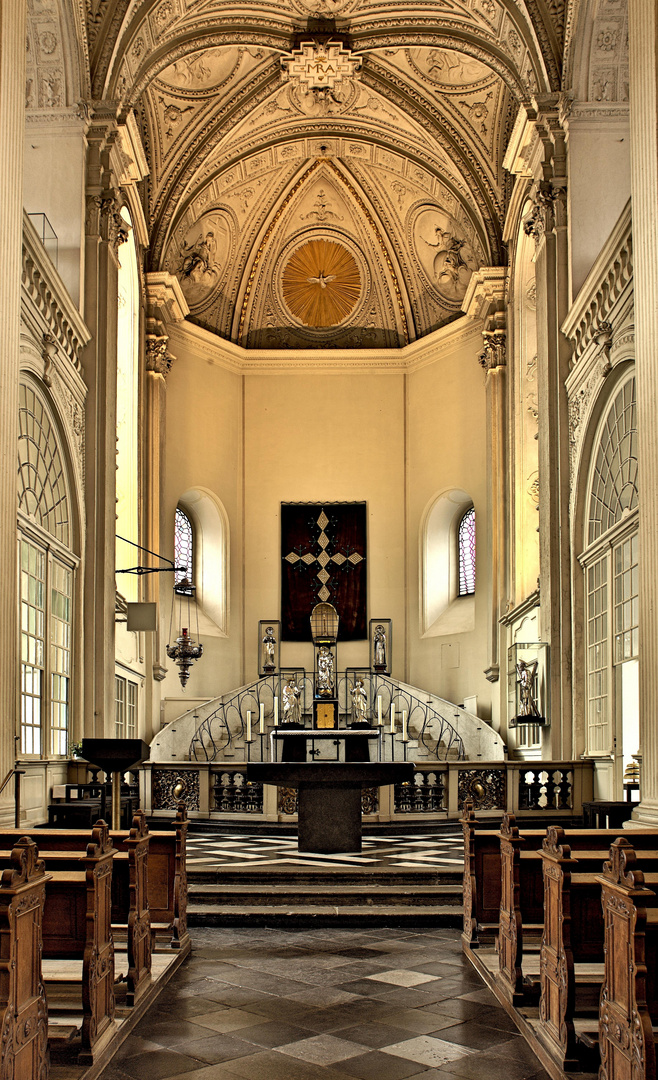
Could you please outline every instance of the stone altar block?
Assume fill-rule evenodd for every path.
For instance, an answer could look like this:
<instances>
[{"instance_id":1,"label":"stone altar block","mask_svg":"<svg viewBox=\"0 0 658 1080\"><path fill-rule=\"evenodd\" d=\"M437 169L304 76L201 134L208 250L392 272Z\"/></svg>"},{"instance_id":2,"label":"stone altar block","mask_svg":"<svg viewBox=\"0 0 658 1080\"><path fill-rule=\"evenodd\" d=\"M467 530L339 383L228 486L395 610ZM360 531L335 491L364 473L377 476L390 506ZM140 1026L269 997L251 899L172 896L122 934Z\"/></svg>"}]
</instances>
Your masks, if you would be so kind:
<instances>
[{"instance_id":1,"label":"stone altar block","mask_svg":"<svg viewBox=\"0 0 658 1080\"><path fill-rule=\"evenodd\" d=\"M247 767L247 781L298 788L298 851L326 854L356 852L362 851L362 830L361 797L362 788L413 781L414 765L410 762L276 762L250 763Z\"/></svg>"}]
</instances>

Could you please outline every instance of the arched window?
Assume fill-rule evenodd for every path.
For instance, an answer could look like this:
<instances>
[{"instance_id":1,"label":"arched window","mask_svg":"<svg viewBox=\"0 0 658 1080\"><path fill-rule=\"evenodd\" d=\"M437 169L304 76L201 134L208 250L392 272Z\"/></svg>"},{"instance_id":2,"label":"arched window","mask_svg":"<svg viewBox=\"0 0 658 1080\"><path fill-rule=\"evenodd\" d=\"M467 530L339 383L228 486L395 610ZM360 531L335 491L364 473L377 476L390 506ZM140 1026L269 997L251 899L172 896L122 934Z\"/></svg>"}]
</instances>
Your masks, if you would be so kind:
<instances>
[{"instance_id":1,"label":"arched window","mask_svg":"<svg viewBox=\"0 0 658 1080\"><path fill-rule=\"evenodd\" d=\"M174 542L174 557L176 567L186 567L188 570L176 570L174 584L177 585L185 578L189 583L194 584L194 533L192 523L185 511L179 506L175 513Z\"/></svg>"},{"instance_id":2,"label":"arched window","mask_svg":"<svg viewBox=\"0 0 658 1080\"><path fill-rule=\"evenodd\" d=\"M451 489L434 498L428 506L422 519L420 541L420 629L422 635L435 636L471 631L474 627L475 549L475 514L471 497L463 490Z\"/></svg>"},{"instance_id":3,"label":"arched window","mask_svg":"<svg viewBox=\"0 0 658 1080\"><path fill-rule=\"evenodd\" d=\"M471 506L463 516L460 522L458 532L459 572L459 597L473 595L475 591L475 545L476 541L475 524L475 509Z\"/></svg>"},{"instance_id":4,"label":"arched window","mask_svg":"<svg viewBox=\"0 0 658 1080\"><path fill-rule=\"evenodd\" d=\"M117 462L116 485L117 510L116 533L125 540L139 544L138 505L138 466L139 458L138 435L139 369L139 277L135 239L128 210L123 206L120 215L128 227L128 239L119 249L117 339ZM120 574L117 583L119 590L127 601L136 601L139 595L138 577L128 574ZM131 565L125 561L130 550L122 540L116 540L116 563L118 567Z\"/></svg>"},{"instance_id":5,"label":"arched window","mask_svg":"<svg viewBox=\"0 0 658 1080\"><path fill-rule=\"evenodd\" d=\"M606 756L623 747L623 757L627 764L638 747L638 666L639 644L638 613L638 547L637 524L638 488L636 389L634 376L629 376L617 390L599 424L595 438L587 493L586 546L581 557L585 578L587 752L593 756Z\"/></svg>"},{"instance_id":6,"label":"arched window","mask_svg":"<svg viewBox=\"0 0 658 1080\"><path fill-rule=\"evenodd\" d=\"M67 755L70 725L74 577L77 560L71 551L70 483L53 416L45 399L34 384L20 383L19 390L18 490L18 521L21 619L20 640L20 753L26 755Z\"/></svg>"}]
</instances>

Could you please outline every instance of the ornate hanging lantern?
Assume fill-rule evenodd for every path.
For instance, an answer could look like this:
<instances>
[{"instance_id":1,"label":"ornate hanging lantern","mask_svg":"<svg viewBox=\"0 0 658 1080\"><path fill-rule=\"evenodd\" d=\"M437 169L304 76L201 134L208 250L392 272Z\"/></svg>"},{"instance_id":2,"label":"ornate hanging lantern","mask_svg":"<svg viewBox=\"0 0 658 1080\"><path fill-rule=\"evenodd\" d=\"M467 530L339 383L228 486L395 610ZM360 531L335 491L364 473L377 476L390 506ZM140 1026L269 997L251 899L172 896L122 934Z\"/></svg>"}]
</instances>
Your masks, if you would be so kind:
<instances>
[{"instance_id":1,"label":"ornate hanging lantern","mask_svg":"<svg viewBox=\"0 0 658 1080\"><path fill-rule=\"evenodd\" d=\"M169 638L172 639L173 629L174 611L178 597L178 610L177 625L180 629L173 645L166 645L167 656L174 661L179 668L179 676L182 688L185 689L190 674L191 664L203 655L203 646L199 640L198 610L194 603L194 614L192 609L196 588L184 577L180 582L174 586ZM190 634L191 617L193 613L196 621L196 640Z\"/></svg>"}]
</instances>

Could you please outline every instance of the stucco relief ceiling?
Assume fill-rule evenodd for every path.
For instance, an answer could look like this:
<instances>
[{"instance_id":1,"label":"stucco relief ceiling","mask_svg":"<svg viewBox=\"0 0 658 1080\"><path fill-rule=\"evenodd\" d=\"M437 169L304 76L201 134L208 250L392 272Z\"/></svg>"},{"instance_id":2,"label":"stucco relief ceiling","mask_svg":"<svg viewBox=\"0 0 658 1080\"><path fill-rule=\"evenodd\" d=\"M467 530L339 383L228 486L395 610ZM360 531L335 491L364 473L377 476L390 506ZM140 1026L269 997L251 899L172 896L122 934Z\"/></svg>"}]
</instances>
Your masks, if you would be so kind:
<instances>
[{"instance_id":1,"label":"stucco relief ceiling","mask_svg":"<svg viewBox=\"0 0 658 1080\"><path fill-rule=\"evenodd\" d=\"M425 334L458 314L473 269L505 259L501 238L506 196L502 158L518 107L532 106L533 95L557 87L565 11L560 0L400 0L269 0L231 4L223 0L94 0L91 81L99 96L118 100L120 117L135 111L150 170L141 192L150 236L149 265L178 275L195 322L249 348L398 346ZM331 41L336 70L326 83L318 82L316 60ZM316 63L315 82L308 76L307 63Z\"/></svg>"}]
</instances>

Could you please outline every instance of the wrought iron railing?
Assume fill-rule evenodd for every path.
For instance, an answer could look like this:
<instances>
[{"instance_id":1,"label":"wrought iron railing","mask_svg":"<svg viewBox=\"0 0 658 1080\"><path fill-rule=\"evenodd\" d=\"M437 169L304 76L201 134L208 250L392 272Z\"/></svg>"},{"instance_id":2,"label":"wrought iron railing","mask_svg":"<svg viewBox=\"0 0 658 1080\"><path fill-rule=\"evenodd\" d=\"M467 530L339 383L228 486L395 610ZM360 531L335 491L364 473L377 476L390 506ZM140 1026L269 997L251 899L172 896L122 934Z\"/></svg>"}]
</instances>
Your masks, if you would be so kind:
<instances>
[{"instance_id":1,"label":"wrought iron railing","mask_svg":"<svg viewBox=\"0 0 658 1080\"><path fill-rule=\"evenodd\" d=\"M465 759L464 742L452 722L459 719L459 712L447 703L443 709L437 706L436 699L424 701L389 677L354 668L337 674L336 683L340 727L347 727L352 719L352 690L357 679L362 680L368 704L366 717L374 727L381 716L383 731L389 730L391 707L395 709L398 739L400 735L401 713L406 712L409 739L418 743L424 754L437 760L461 760ZM274 700L278 698L280 723L284 718L282 711L283 690L290 673L282 672L256 680L219 705L199 725L192 738L189 749L189 760L213 762L244 740L247 732L247 713L251 711L251 735L255 743L254 758L265 759L269 751L269 741L264 737L274 724ZM313 678L305 673L295 673L295 681L300 690L299 703L299 719L310 724L314 691ZM263 732L260 731L261 705L263 714Z\"/></svg>"}]
</instances>

